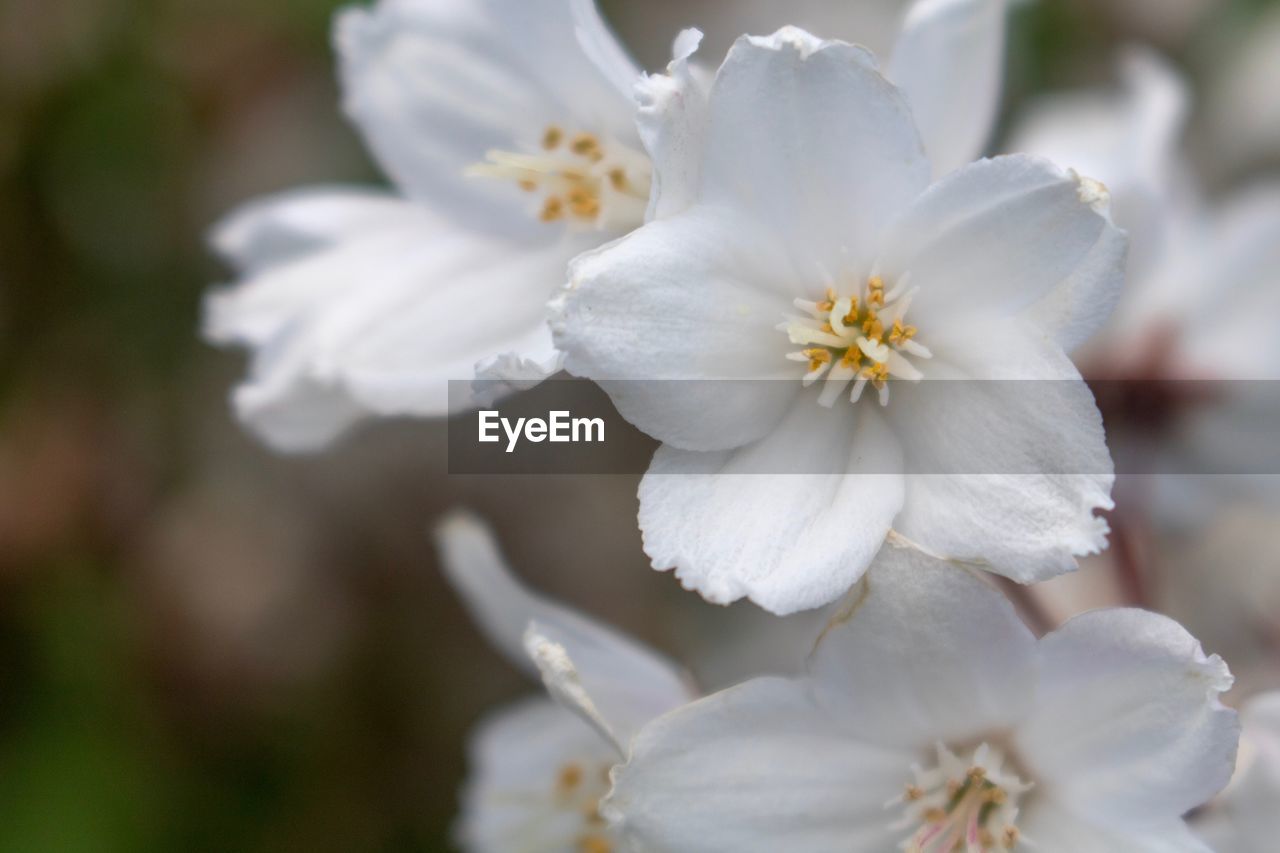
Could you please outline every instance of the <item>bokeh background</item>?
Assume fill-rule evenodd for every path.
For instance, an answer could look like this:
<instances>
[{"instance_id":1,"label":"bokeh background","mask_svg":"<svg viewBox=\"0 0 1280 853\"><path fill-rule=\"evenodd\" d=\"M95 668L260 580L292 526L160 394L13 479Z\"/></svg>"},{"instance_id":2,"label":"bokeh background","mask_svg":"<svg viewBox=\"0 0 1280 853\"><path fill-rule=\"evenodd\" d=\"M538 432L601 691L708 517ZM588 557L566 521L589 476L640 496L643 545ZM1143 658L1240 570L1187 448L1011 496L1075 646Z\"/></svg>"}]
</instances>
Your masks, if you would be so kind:
<instances>
[{"instance_id":1,"label":"bokeh background","mask_svg":"<svg viewBox=\"0 0 1280 853\"><path fill-rule=\"evenodd\" d=\"M466 730L482 712L533 689L484 644L440 577L427 533L432 520L461 503L493 521L516 567L530 582L685 659L711 686L746 674L723 638L746 644L760 617L749 609L707 607L646 566L634 522L636 477L447 477L441 424L385 422L363 430L323 456L288 458L270 454L232 421L225 395L244 367L240 354L212 350L197 339L201 291L227 275L205 249L204 234L216 217L251 196L304 183L380 180L338 107L328 36L332 0L0 0L0 851L444 851L464 769ZM1017 6L1010 38L1006 114L1040 92L1112 83L1114 49L1133 40L1155 45L1189 77L1198 99L1186 140L1195 169L1213 194L1244 186L1280 164L1280 3L1249 0L1041 0ZM1247 678L1268 679L1280 628L1275 536L1272 512L1250 504L1232 509L1193 541L1142 539L1144 565L1213 567L1214 591L1169 581L1156 592L1073 586L1037 615L1116 595L1178 612ZM604 7L639 59L657 69L677 28L696 23L709 29L711 51L728 45L735 15L765 30L789 21L885 49L901 6L894 0L611 0ZM1211 595L1235 572L1239 597Z\"/></svg>"}]
</instances>

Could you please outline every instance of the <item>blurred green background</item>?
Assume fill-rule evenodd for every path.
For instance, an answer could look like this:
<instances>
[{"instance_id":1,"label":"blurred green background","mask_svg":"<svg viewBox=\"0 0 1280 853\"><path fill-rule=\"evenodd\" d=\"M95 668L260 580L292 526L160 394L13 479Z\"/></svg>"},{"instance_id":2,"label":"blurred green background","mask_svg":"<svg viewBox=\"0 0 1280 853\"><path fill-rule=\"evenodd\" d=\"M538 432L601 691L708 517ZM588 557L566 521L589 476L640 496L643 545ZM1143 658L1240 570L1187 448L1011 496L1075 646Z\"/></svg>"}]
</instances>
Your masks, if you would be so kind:
<instances>
[{"instance_id":1,"label":"blurred green background","mask_svg":"<svg viewBox=\"0 0 1280 853\"><path fill-rule=\"evenodd\" d=\"M494 519L520 569L541 586L668 649L689 640L672 580L646 570L634 524L634 479L605 477L510 482L445 477L440 425L389 423L365 431L322 458L271 456L232 423L224 398L243 366L240 354L212 351L197 339L200 292L225 275L203 246L206 227L239 200L301 183L380 180L338 110L328 37L332 0L0 0L0 851L335 850L442 850L463 770L466 729L482 711L528 688L484 645L439 579L425 532L431 520L454 503L467 503ZM1157 12L1133 17L1113 2L1044 1L1017 10L1010 48L1008 109L1038 91L1108 81L1112 47L1132 39L1155 40L1197 80L1266 11L1261 1L1201 3L1176 27ZM607 7L651 68L690 3L636 1Z\"/></svg>"}]
</instances>

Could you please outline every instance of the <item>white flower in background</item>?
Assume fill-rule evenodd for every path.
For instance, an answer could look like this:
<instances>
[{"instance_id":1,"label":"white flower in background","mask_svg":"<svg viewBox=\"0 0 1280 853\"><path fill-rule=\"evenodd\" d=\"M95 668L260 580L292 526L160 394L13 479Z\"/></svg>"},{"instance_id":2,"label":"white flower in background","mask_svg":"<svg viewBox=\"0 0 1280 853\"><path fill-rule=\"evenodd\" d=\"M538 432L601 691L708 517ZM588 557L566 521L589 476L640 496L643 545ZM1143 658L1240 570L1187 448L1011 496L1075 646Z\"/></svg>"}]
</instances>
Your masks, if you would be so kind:
<instances>
[{"instance_id":1,"label":"white flower in background","mask_svg":"<svg viewBox=\"0 0 1280 853\"><path fill-rule=\"evenodd\" d=\"M1220 50L1203 70L1207 78L1205 108L1198 118L1199 164L1214 177L1247 174L1251 169L1280 165L1280 100L1274 96L1280 84L1280 7L1257 4L1253 11L1236 17L1233 30L1229 31L1229 50Z\"/></svg>"},{"instance_id":2,"label":"white flower in background","mask_svg":"<svg viewBox=\"0 0 1280 853\"><path fill-rule=\"evenodd\" d=\"M924 152L952 121L967 120L934 90L907 98L884 78L864 50L788 28L770 37L739 40L708 91L678 65L669 77L649 78L639 122L655 166L654 221L624 239L577 259L553 324L569 372L601 381L624 417L663 442L640 488L640 523L649 557L714 602L745 597L779 614L834 601L858 579L891 528L941 554L974 561L1025 583L1075 567L1073 556L1102 548L1107 527L1092 511L1110 506L1111 470L1097 409L1065 352L1105 320L1120 284L1125 238L1106 218L1106 188L1033 157L1015 156L973 163L929 185L939 167ZM921 379L1057 380L1033 382L917 382ZM894 64L912 66L899 47Z\"/></svg>"},{"instance_id":3,"label":"white flower in background","mask_svg":"<svg viewBox=\"0 0 1280 853\"><path fill-rule=\"evenodd\" d=\"M596 808L609 787L609 769L627 756L632 738L644 723L696 697L687 677L673 664L651 650L571 610L528 591L512 576L488 528L469 514L456 513L438 525L436 537L446 575L483 631L511 663L544 682L554 697L568 703L572 711L547 699L528 699L491 716L479 726L471 742L471 776L463 792L463 812L458 829L460 842L472 853L509 853L513 850L566 851L609 853L616 850L617 839Z\"/></svg>"},{"instance_id":4,"label":"white flower in background","mask_svg":"<svg viewBox=\"0 0 1280 853\"><path fill-rule=\"evenodd\" d=\"M335 29L344 107L394 186L393 191L319 186L249 203L215 229L213 244L241 274L241 280L207 299L204 332L214 342L247 345L253 352L250 376L233 394L238 415L271 444L285 450L315 449L367 414L444 415L450 410L446 380L479 376L526 386L558 369L559 361L545 324L545 302L564 281L566 261L641 224L649 194L649 165L635 132L632 86L639 73L601 22L590 0L382 0L369 9L348 9L338 16Z\"/></svg>"},{"instance_id":5,"label":"white flower in background","mask_svg":"<svg viewBox=\"0 0 1280 853\"><path fill-rule=\"evenodd\" d=\"M1159 427L1159 443L1142 434L1137 447L1150 471L1224 474L1220 477L1161 477L1155 497L1162 516L1180 522L1201 519L1226 496L1247 491L1277 494L1280 478L1227 476L1234 473L1275 474L1274 424L1280 415L1280 402L1269 382L1223 382L1212 387L1179 385L1176 380L1272 380L1280 377L1280 340L1275 333L1280 295L1280 183L1259 183L1209 207L1202 202L1178 149L1187 111L1187 93L1179 76L1153 53L1132 49L1122 58L1123 91L1055 95L1032 107L1013 132L1008 149L1042 155L1105 180L1112 192L1115 220L1134 236L1124 295L1110 322L1077 353L1077 361L1090 378L1168 383L1144 386L1141 417Z\"/></svg>"},{"instance_id":6,"label":"white flower in background","mask_svg":"<svg viewBox=\"0 0 1280 853\"><path fill-rule=\"evenodd\" d=\"M1245 704L1240 715L1242 727L1239 758L1236 772L1227 788L1202 811L1193 816L1192 825L1198 835L1220 853L1273 853L1280 835L1280 691L1254 697Z\"/></svg>"},{"instance_id":7,"label":"white flower in background","mask_svg":"<svg viewBox=\"0 0 1280 853\"><path fill-rule=\"evenodd\" d=\"M1221 658L1205 656L1196 640L1173 621L1146 611L1120 609L1085 613L1037 641L1003 596L970 571L891 542L819 642L806 675L796 679L760 678L721 692L662 716L640 732L602 807L625 839L641 849L696 851L969 851L1035 850L1050 853L1114 853L1118 851L1202 851L1180 816L1208 800L1231 776L1238 734L1237 716L1218 701L1233 680Z\"/></svg>"}]
</instances>

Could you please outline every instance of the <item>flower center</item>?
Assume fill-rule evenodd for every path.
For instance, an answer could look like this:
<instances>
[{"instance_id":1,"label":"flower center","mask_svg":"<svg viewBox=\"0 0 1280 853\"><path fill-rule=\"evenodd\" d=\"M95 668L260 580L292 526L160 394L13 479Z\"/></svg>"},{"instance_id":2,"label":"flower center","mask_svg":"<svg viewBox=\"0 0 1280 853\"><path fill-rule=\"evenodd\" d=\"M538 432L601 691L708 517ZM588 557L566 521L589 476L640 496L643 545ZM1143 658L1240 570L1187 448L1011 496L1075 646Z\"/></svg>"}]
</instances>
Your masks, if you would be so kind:
<instances>
[{"instance_id":1,"label":"flower center","mask_svg":"<svg viewBox=\"0 0 1280 853\"><path fill-rule=\"evenodd\" d=\"M915 340L917 329L906 323L905 317L915 291L906 289L908 276L903 275L889 293L881 276L871 275L862 291L842 297L834 287L828 287L825 300L816 302L797 298L793 304L806 315L792 315L776 328L787 332L790 342L806 348L788 354L786 358L808 365L802 381L807 387L826 375L818 403L829 408L849 384L855 383L849 399L856 403L868 383L878 391L880 405L888 405L890 377L912 381L920 380L922 374L905 355L928 360L932 352Z\"/></svg>"},{"instance_id":2,"label":"flower center","mask_svg":"<svg viewBox=\"0 0 1280 853\"><path fill-rule=\"evenodd\" d=\"M558 809L579 814L582 820L581 829L573 841L572 849L577 853L613 853L615 845L608 826L599 809L600 802L607 793L610 786L609 765L588 766L578 762L567 762L558 769L554 785L554 801Z\"/></svg>"},{"instance_id":3,"label":"flower center","mask_svg":"<svg viewBox=\"0 0 1280 853\"><path fill-rule=\"evenodd\" d=\"M532 212L542 221L550 223L563 221L600 230L631 230L643 224L651 184L651 166L647 157L622 143L586 132L570 133L553 124L545 130L538 145L525 152L488 151L485 161L468 168L469 175L513 181L524 191L534 195L540 200Z\"/></svg>"},{"instance_id":4,"label":"flower center","mask_svg":"<svg viewBox=\"0 0 1280 853\"><path fill-rule=\"evenodd\" d=\"M908 853L972 853L1013 850L1021 839L1016 823L1018 812L1017 800L1032 786L1004 767L1004 756L985 742L974 749L966 760L941 744L937 744L937 764L930 768L912 767L915 781L907 785L903 794L889 803L888 807L902 806L905 816L893 827L916 831L900 845Z\"/></svg>"}]
</instances>

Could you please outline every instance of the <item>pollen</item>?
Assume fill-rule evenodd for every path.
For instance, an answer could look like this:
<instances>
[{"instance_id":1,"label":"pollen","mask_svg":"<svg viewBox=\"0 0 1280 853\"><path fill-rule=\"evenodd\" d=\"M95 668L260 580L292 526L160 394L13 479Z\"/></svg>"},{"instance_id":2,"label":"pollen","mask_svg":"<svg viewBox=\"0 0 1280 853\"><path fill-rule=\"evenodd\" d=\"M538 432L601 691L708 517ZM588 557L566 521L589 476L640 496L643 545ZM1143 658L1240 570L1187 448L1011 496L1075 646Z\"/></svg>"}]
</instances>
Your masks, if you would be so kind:
<instances>
[{"instance_id":1,"label":"pollen","mask_svg":"<svg viewBox=\"0 0 1280 853\"><path fill-rule=\"evenodd\" d=\"M487 153L485 161L467 168L467 175L511 181L525 193L540 195L540 204L533 211L535 217L545 223L565 222L575 227L589 226L601 230L630 230L643 223L651 180L651 165L645 155L625 145L591 132L576 132L571 135L554 123L543 131L536 150L526 153L496 150Z\"/></svg>"},{"instance_id":2,"label":"pollen","mask_svg":"<svg viewBox=\"0 0 1280 853\"><path fill-rule=\"evenodd\" d=\"M579 853L612 853L614 846L611 840L601 835L594 834L585 836L579 839L577 846Z\"/></svg>"},{"instance_id":3,"label":"pollen","mask_svg":"<svg viewBox=\"0 0 1280 853\"><path fill-rule=\"evenodd\" d=\"M580 786L583 780L584 772L582 766L576 763L569 763L562 766L559 771L556 782L556 790L563 794L570 794Z\"/></svg>"}]
</instances>

